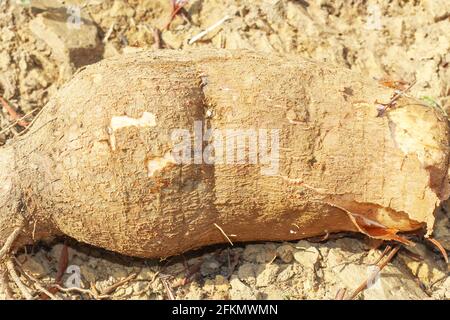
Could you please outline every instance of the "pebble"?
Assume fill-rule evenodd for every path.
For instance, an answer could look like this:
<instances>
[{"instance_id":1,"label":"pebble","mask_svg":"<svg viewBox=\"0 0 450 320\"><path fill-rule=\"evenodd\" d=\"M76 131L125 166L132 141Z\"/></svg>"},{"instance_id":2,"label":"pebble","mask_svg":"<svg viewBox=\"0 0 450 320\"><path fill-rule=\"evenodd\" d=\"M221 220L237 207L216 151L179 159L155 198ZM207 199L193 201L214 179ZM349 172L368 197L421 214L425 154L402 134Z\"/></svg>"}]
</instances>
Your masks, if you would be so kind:
<instances>
[{"instance_id":1,"label":"pebble","mask_svg":"<svg viewBox=\"0 0 450 320\"><path fill-rule=\"evenodd\" d=\"M209 258L205 259L201 266L200 271L200 273L204 276L208 276L219 272L220 270L220 263L215 259L211 257L207 257Z\"/></svg>"},{"instance_id":2,"label":"pebble","mask_svg":"<svg viewBox=\"0 0 450 320\"><path fill-rule=\"evenodd\" d=\"M256 277L255 273L256 265L249 263L245 263L239 267L238 272L238 276L240 280L245 282L249 284L255 284L256 282Z\"/></svg>"},{"instance_id":3,"label":"pebble","mask_svg":"<svg viewBox=\"0 0 450 320\"><path fill-rule=\"evenodd\" d=\"M28 256L28 257L22 266L25 271L30 273L30 274L36 278L41 278L47 274L46 268L36 259L34 257Z\"/></svg>"},{"instance_id":4,"label":"pebble","mask_svg":"<svg viewBox=\"0 0 450 320\"><path fill-rule=\"evenodd\" d=\"M77 24L75 19L73 24L65 23L61 23L48 17L42 13L38 14L35 18L30 21L29 25L31 31L37 39L44 41L51 49L53 54L60 62L73 64L76 68L99 60L103 51L101 43L98 39L98 32L95 23L87 23L82 21L90 21L90 17L82 12L81 21L83 23ZM65 12L61 18L67 21L71 21Z\"/></svg>"},{"instance_id":5,"label":"pebble","mask_svg":"<svg viewBox=\"0 0 450 320\"><path fill-rule=\"evenodd\" d=\"M273 283L277 278L277 277L279 270L279 266L276 264L269 264L265 266L264 270L260 273L259 274L256 279L256 287L266 287Z\"/></svg>"},{"instance_id":6,"label":"pebble","mask_svg":"<svg viewBox=\"0 0 450 320\"><path fill-rule=\"evenodd\" d=\"M298 247L298 251L294 253L294 258L297 262L303 266L311 268L314 268L315 264L318 262L319 258L319 252L317 248L313 247L306 248Z\"/></svg>"},{"instance_id":7,"label":"pebble","mask_svg":"<svg viewBox=\"0 0 450 320\"><path fill-rule=\"evenodd\" d=\"M230 295L231 299L236 300L244 300L242 299L255 300L257 296L253 293L252 289L239 280L237 277L233 276L230 282L231 287L230 291Z\"/></svg>"},{"instance_id":8,"label":"pebble","mask_svg":"<svg viewBox=\"0 0 450 320\"><path fill-rule=\"evenodd\" d=\"M291 245L289 244L285 244L287 245L283 245L277 248L276 253L277 251L277 256L285 263L291 263L293 259L293 253L295 252L295 248Z\"/></svg>"},{"instance_id":9,"label":"pebble","mask_svg":"<svg viewBox=\"0 0 450 320\"><path fill-rule=\"evenodd\" d=\"M286 281L292 278L295 274L294 269L292 265L288 265L285 269L278 274L277 281L281 282Z\"/></svg>"}]
</instances>

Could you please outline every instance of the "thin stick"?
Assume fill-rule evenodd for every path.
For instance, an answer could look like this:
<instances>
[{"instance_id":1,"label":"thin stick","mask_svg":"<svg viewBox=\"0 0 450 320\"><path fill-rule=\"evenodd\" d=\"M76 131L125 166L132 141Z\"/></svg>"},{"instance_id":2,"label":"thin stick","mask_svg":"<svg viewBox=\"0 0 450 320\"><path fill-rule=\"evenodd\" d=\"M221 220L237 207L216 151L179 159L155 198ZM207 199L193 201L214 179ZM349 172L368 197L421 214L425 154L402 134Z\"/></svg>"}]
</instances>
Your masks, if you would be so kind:
<instances>
[{"instance_id":1,"label":"thin stick","mask_svg":"<svg viewBox=\"0 0 450 320\"><path fill-rule=\"evenodd\" d=\"M10 276L19 289L26 300L33 300L33 297L31 293L27 287L23 284L15 270L13 260L12 261L11 259L6 262L6 266Z\"/></svg>"},{"instance_id":2,"label":"thin stick","mask_svg":"<svg viewBox=\"0 0 450 320\"><path fill-rule=\"evenodd\" d=\"M191 45L195 43L197 41L202 38L210 32L220 26L228 20L232 18L228 15L227 15L209 27L195 36L191 38L188 42L189 45Z\"/></svg>"},{"instance_id":3,"label":"thin stick","mask_svg":"<svg viewBox=\"0 0 450 320\"><path fill-rule=\"evenodd\" d=\"M398 245L390 251L388 256L387 257L384 261L377 264L378 270L371 275L369 279L365 280L351 295L348 299L353 300L360 293L366 289L367 289L369 283L371 283L381 271L394 257L401 247L402 246Z\"/></svg>"},{"instance_id":4,"label":"thin stick","mask_svg":"<svg viewBox=\"0 0 450 320\"><path fill-rule=\"evenodd\" d=\"M12 108L4 98L0 96L0 102L3 106L5 110L6 110L13 120L17 120L17 124L18 124L23 127L26 127L30 124L26 121L22 120L20 115Z\"/></svg>"},{"instance_id":5,"label":"thin stick","mask_svg":"<svg viewBox=\"0 0 450 320\"><path fill-rule=\"evenodd\" d=\"M388 255L388 252L393 248L389 245L386 246L386 247L379 257L373 264L375 265L379 263L383 258L387 253Z\"/></svg>"},{"instance_id":6,"label":"thin stick","mask_svg":"<svg viewBox=\"0 0 450 320\"><path fill-rule=\"evenodd\" d=\"M44 106L33 119L25 129L21 131L18 135L20 136L24 134L31 128L34 123L39 117L41 113L42 113L45 108ZM51 121L54 119L50 120Z\"/></svg>"},{"instance_id":7,"label":"thin stick","mask_svg":"<svg viewBox=\"0 0 450 320\"><path fill-rule=\"evenodd\" d=\"M22 225L18 227L14 229L14 230L9 236L5 242L3 246L0 251L0 261L9 253L14 242L16 240L20 233L23 227Z\"/></svg>"},{"instance_id":8,"label":"thin stick","mask_svg":"<svg viewBox=\"0 0 450 320\"><path fill-rule=\"evenodd\" d=\"M435 239L431 238L426 238L427 240L436 246L441 253L444 259L447 264L449 263L449 261L447 253L445 249L440 243L440 242Z\"/></svg>"},{"instance_id":9,"label":"thin stick","mask_svg":"<svg viewBox=\"0 0 450 320\"><path fill-rule=\"evenodd\" d=\"M20 121L25 119L37 110L37 108L36 108L32 110L19 119L17 120L13 123L1 131L0 130L0 134L2 134L8 131L12 128L18 124L19 124Z\"/></svg>"},{"instance_id":10,"label":"thin stick","mask_svg":"<svg viewBox=\"0 0 450 320\"><path fill-rule=\"evenodd\" d=\"M114 292L117 288L125 284L136 277L137 275L137 273L135 273L118 282L105 289L106 290L102 291L102 295L109 295Z\"/></svg>"},{"instance_id":11,"label":"thin stick","mask_svg":"<svg viewBox=\"0 0 450 320\"><path fill-rule=\"evenodd\" d=\"M379 114L378 115L379 117L383 115L387 110L393 106L395 102L407 92L416 84L416 80L414 80L407 88L401 91L398 91L387 104L376 102L377 103L382 106L382 109L379 110Z\"/></svg>"},{"instance_id":12,"label":"thin stick","mask_svg":"<svg viewBox=\"0 0 450 320\"><path fill-rule=\"evenodd\" d=\"M105 35L102 41L105 45L108 42L109 38L111 35L113 31L115 24L115 22L113 22L110 26Z\"/></svg>"},{"instance_id":13,"label":"thin stick","mask_svg":"<svg viewBox=\"0 0 450 320\"><path fill-rule=\"evenodd\" d=\"M165 279L160 276L160 278L165 288L169 298L169 300L175 300L175 296L172 289L169 285L166 279Z\"/></svg>"},{"instance_id":14,"label":"thin stick","mask_svg":"<svg viewBox=\"0 0 450 320\"><path fill-rule=\"evenodd\" d=\"M153 28L152 33L155 43L154 42L154 47L157 49L162 49L163 47L163 42L161 36L161 31L157 28Z\"/></svg>"},{"instance_id":15,"label":"thin stick","mask_svg":"<svg viewBox=\"0 0 450 320\"><path fill-rule=\"evenodd\" d=\"M335 300L343 300L345 296L346 290L345 288L340 288L342 289L339 289L336 295Z\"/></svg>"},{"instance_id":16,"label":"thin stick","mask_svg":"<svg viewBox=\"0 0 450 320\"><path fill-rule=\"evenodd\" d=\"M75 292L79 294L85 294L90 296L98 300L110 298L112 297L109 295L99 295L90 290L86 289L79 288L77 287L65 288L58 284L52 286L62 292L69 293Z\"/></svg>"},{"instance_id":17,"label":"thin stick","mask_svg":"<svg viewBox=\"0 0 450 320\"><path fill-rule=\"evenodd\" d=\"M179 1L175 0L171 0L172 4L172 12L170 16L169 20L164 28L166 30L168 30L175 17L178 15L183 8L188 2L190 0L185 0Z\"/></svg>"},{"instance_id":18,"label":"thin stick","mask_svg":"<svg viewBox=\"0 0 450 320\"><path fill-rule=\"evenodd\" d=\"M231 240L221 227L219 226L215 223L214 222L214 226L220 230L220 231L232 246L234 246L233 242Z\"/></svg>"}]
</instances>

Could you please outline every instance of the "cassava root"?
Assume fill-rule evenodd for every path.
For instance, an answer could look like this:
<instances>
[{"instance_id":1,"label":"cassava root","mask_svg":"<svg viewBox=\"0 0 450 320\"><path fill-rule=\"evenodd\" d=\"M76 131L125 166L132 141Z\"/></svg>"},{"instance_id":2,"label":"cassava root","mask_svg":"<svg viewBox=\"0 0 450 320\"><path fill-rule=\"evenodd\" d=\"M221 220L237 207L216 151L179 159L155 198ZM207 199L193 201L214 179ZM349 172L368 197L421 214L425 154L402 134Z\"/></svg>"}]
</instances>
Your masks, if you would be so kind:
<instances>
[{"instance_id":1,"label":"cassava root","mask_svg":"<svg viewBox=\"0 0 450 320\"><path fill-rule=\"evenodd\" d=\"M424 105L404 94L382 116L378 116L377 103L391 101L394 91L350 71L290 56L269 55L245 51L199 50L181 52L167 51L134 54L105 60L80 72L53 97L25 134L0 151L0 244L5 244L21 222L25 224L14 244L18 246L57 235L67 235L79 241L128 255L144 257L165 257L210 244L260 240L291 240L344 231L362 232L376 239L406 241L398 233L425 229L428 235L433 231L434 209L448 197L448 123L442 111ZM257 142L257 148L238 141Z\"/></svg>"}]
</instances>

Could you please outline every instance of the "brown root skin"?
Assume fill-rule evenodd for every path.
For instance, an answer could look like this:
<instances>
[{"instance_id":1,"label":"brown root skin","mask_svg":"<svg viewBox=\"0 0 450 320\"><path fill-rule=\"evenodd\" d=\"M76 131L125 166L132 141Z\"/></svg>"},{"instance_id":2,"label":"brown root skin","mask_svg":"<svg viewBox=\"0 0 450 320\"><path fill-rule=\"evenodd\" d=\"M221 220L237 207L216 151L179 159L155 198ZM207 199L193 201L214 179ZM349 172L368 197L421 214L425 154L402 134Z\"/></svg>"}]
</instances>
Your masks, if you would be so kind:
<instances>
[{"instance_id":1,"label":"brown root skin","mask_svg":"<svg viewBox=\"0 0 450 320\"><path fill-rule=\"evenodd\" d=\"M341 231L361 231L348 214L359 214L386 227L392 233L413 230L424 224L432 231L434 210L447 195L449 151L447 120L437 110L416 104L405 98L397 100L397 107L378 118L375 101L389 101L392 91L349 71L316 63L293 56L286 57L242 51L208 50L182 52L165 50L118 57L100 62L79 73L53 97L25 137L18 138L12 147L0 151L0 163L7 166L0 171L0 181L13 177L12 193L4 188L0 196L0 243L4 242L20 216L25 218L24 237L31 241L57 234L65 234L79 241L128 255L144 257L165 257L210 244L229 242L223 232L234 242L262 240L292 240ZM229 165L225 164L174 164L170 154L175 146L170 136L175 127L193 131L195 120L203 121L206 127L219 130L236 129L279 129L280 153L278 173L271 176L260 172L268 165L252 164ZM9 163L14 158L14 167Z\"/></svg>"},{"instance_id":2,"label":"brown root skin","mask_svg":"<svg viewBox=\"0 0 450 320\"><path fill-rule=\"evenodd\" d=\"M16 187L15 180L16 174L14 152L12 148L9 147L0 149L0 228L0 252L2 253L0 256L0 261L13 247L13 242L15 242L19 236L15 230L23 225L23 220L19 212L20 195ZM12 234L16 234L12 242L7 240L10 239Z\"/></svg>"}]
</instances>

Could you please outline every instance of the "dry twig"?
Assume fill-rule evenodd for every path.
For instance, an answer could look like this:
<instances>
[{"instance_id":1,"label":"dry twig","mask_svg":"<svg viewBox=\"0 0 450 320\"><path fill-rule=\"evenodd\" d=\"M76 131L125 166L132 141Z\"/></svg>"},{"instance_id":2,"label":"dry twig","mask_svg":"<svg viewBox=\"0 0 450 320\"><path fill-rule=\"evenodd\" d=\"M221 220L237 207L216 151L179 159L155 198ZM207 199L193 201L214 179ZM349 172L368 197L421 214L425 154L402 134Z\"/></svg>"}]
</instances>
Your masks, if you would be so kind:
<instances>
[{"instance_id":1,"label":"dry twig","mask_svg":"<svg viewBox=\"0 0 450 320\"><path fill-rule=\"evenodd\" d=\"M177 15L181 12L184 7L189 1L190 0L171 0L172 6L172 12L170 16L169 20L164 28L164 29L168 30L171 24Z\"/></svg>"},{"instance_id":2,"label":"dry twig","mask_svg":"<svg viewBox=\"0 0 450 320\"><path fill-rule=\"evenodd\" d=\"M404 95L407 92L416 84L416 80L414 80L408 87L403 90L399 91L400 90L396 90L396 92L389 102L387 103L381 103L377 101L374 102L378 104L379 107L378 110L378 115L376 116L380 117L383 116L386 111L391 108L394 107L398 99Z\"/></svg>"},{"instance_id":3,"label":"dry twig","mask_svg":"<svg viewBox=\"0 0 450 320\"><path fill-rule=\"evenodd\" d=\"M228 236L220 226L215 223L214 222L214 226L220 230L220 231L232 246L234 245L230 238Z\"/></svg>"},{"instance_id":4,"label":"dry twig","mask_svg":"<svg viewBox=\"0 0 450 320\"><path fill-rule=\"evenodd\" d=\"M191 38L188 42L189 45L191 45L202 38L210 32L215 29L222 25L223 23L232 18L228 15L227 15L209 27L195 36Z\"/></svg>"},{"instance_id":5,"label":"dry twig","mask_svg":"<svg viewBox=\"0 0 450 320\"><path fill-rule=\"evenodd\" d=\"M15 120L17 124L18 124L23 127L26 127L30 124L26 121L22 119L24 118L16 112L8 103L4 98L0 96L0 102L5 110L6 110L13 120Z\"/></svg>"},{"instance_id":6,"label":"dry twig","mask_svg":"<svg viewBox=\"0 0 450 320\"><path fill-rule=\"evenodd\" d=\"M431 238L426 238L426 239L438 248L438 249L441 253L444 259L447 264L449 263L449 261L447 253L445 249L441 244L440 242L435 239Z\"/></svg>"},{"instance_id":7,"label":"dry twig","mask_svg":"<svg viewBox=\"0 0 450 320\"><path fill-rule=\"evenodd\" d=\"M136 278L137 274L138 273L134 273L122 280L112 285L104 290L101 295L109 295L113 293L117 288Z\"/></svg>"},{"instance_id":8,"label":"dry twig","mask_svg":"<svg viewBox=\"0 0 450 320\"><path fill-rule=\"evenodd\" d=\"M33 296L30 291L28 287L24 285L17 273L15 269L14 264L12 259L11 259L6 262L6 266L10 276L18 288L21 292L23 296L26 300L32 300Z\"/></svg>"},{"instance_id":9,"label":"dry twig","mask_svg":"<svg viewBox=\"0 0 450 320\"><path fill-rule=\"evenodd\" d=\"M13 231L9 236L5 242L3 246L0 250L0 261L9 253L14 242L16 240L20 233L23 227L23 225L21 225L13 230Z\"/></svg>"},{"instance_id":10,"label":"dry twig","mask_svg":"<svg viewBox=\"0 0 450 320\"><path fill-rule=\"evenodd\" d=\"M369 284L373 282L373 281L382 270L394 257L401 247L400 245L397 246L388 252L389 253L385 260L377 264L378 270L371 275L369 279L365 280L351 295L348 299L352 300L357 297L359 293L363 292L367 288Z\"/></svg>"},{"instance_id":11,"label":"dry twig","mask_svg":"<svg viewBox=\"0 0 450 320\"><path fill-rule=\"evenodd\" d=\"M175 300L175 295L166 278L160 275L160 278L165 288L168 295L169 300Z\"/></svg>"}]
</instances>

